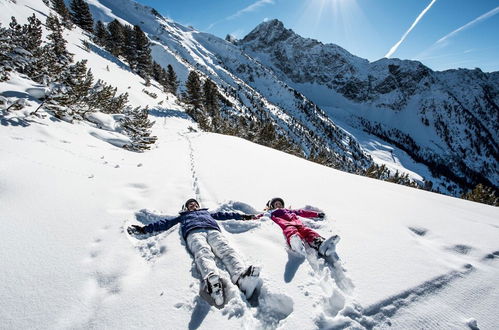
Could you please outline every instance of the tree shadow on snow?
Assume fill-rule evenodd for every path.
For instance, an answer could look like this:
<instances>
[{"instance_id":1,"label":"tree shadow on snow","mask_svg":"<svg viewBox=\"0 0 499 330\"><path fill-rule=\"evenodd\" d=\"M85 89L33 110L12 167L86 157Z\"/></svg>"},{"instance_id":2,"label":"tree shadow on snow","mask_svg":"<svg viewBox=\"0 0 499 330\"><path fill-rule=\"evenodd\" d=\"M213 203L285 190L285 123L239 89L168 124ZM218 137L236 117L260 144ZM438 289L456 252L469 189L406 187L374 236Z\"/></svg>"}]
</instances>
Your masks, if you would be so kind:
<instances>
[{"instance_id":1,"label":"tree shadow on snow","mask_svg":"<svg viewBox=\"0 0 499 330\"><path fill-rule=\"evenodd\" d=\"M131 72L131 70L129 66L120 60L109 52L98 47L92 44L88 44L88 46L89 50L95 53L105 59L109 61L114 63L122 69Z\"/></svg>"},{"instance_id":2,"label":"tree shadow on snow","mask_svg":"<svg viewBox=\"0 0 499 330\"><path fill-rule=\"evenodd\" d=\"M5 118L4 116L0 114L0 124L3 126L11 126L26 127L30 126L30 123L26 120L22 118L16 117Z\"/></svg>"},{"instance_id":3,"label":"tree shadow on snow","mask_svg":"<svg viewBox=\"0 0 499 330\"><path fill-rule=\"evenodd\" d=\"M178 110L166 109L150 109L149 112L150 115L156 117L162 118L163 117L169 117L167 118L174 117L184 119L191 119L191 117L186 113Z\"/></svg>"}]
</instances>

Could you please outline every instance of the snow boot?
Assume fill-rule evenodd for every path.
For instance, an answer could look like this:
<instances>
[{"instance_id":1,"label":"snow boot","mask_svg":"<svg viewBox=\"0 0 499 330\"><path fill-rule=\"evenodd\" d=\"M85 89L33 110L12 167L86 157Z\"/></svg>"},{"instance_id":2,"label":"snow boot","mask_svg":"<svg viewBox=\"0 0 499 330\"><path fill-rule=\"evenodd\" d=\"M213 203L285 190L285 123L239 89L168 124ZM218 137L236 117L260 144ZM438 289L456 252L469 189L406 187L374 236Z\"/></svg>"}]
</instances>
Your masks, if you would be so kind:
<instances>
[{"instance_id":1,"label":"snow boot","mask_svg":"<svg viewBox=\"0 0 499 330\"><path fill-rule=\"evenodd\" d=\"M212 299L213 299L216 306L221 306L224 304L225 298L224 300L224 295L223 284L219 276L215 274L212 274L207 277L206 282L206 291Z\"/></svg>"},{"instance_id":2,"label":"snow boot","mask_svg":"<svg viewBox=\"0 0 499 330\"><path fill-rule=\"evenodd\" d=\"M322 238L324 237L318 237L312 242L311 246L318 251L319 255L326 257L328 257L334 254L336 245L339 242L340 238L338 235L334 235L327 239Z\"/></svg>"},{"instance_id":3,"label":"snow boot","mask_svg":"<svg viewBox=\"0 0 499 330\"><path fill-rule=\"evenodd\" d=\"M236 283L240 289L245 295L248 300L254 293L255 291L262 281L259 277L261 268L256 266L249 266L246 271L242 273Z\"/></svg>"}]
</instances>

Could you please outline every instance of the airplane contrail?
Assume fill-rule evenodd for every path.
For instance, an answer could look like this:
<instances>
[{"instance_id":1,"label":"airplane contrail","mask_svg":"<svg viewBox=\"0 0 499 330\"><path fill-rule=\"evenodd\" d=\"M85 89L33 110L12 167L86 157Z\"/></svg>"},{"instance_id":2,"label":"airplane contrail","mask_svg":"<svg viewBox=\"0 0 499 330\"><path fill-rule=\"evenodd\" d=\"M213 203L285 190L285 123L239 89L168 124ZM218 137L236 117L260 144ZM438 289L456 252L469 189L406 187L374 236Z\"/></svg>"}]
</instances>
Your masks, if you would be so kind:
<instances>
[{"instance_id":1,"label":"airplane contrail","mask_svg":"<svg viewBox=\"0 0 499 330\"><path fill-rule=\"evenodd\" d=\"M470 22L453 31L445 36L439 39L435 44L438 44L443 42L460 32L470 27L475 24L479 23L479 22L489 18L498 13L499 13L499 6L492 10L482 15Z\"/></svg>"},{"instance_id":2,"label":"airplane contrail","mask_svg":"<svg viewBox=\"0 0 499 330\"><path fill-rule=\"evenodd\" d=\"M384 57L388 58L397 50L401 43L405 40L408 35L412 30L418 23L437 0L432 0L431 2L418 16L407 31L404 34L401 38L388 52Z\"/></svg>"}]
</instances>

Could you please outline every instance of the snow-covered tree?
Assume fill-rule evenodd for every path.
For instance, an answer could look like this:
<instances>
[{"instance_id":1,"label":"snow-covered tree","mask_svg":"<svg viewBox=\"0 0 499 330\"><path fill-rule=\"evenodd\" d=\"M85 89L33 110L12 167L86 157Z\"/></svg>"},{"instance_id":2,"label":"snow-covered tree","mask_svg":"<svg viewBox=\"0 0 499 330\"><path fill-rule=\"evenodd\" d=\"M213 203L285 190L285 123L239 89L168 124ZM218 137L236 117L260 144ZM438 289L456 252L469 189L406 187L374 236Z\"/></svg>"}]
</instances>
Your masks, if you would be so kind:
<instances>
[{"instance_id":1,"label":"snow-covered tree","mask_svg":"<svg viewBox=\"0 0 499 330\"><path fill-rule=\"evenodd\" d=\"M25 36L24 43L23 47L28 51L33 54L38 50L42 43L42 24L40 20L34 14L28 18L28 24L23 26L23 32Z\"/></svg>"},{"instance_id":2,"label":"snow-covered tree","mask_svg":"<svg viewBox=\"0 0 499 330\"><path fill-rule=\"evenodd\" d=\"M60 76L58 81L52 84L52 94L46 107L54 112L57 117L64 119L70 119L71 122L74 119L80 120L85 118L85 113L98 110L90 107L89 98L89 93L93 83L93 75L86 65L87 60L83 60L71 65L67 66Z\"/></svg>"},{"instance_id":3,"label":"snow-covered tree","mask_svg":"<svg viewBox=\"0 0 499 330\"><path fill-rule=\"evenodd\" d=\"M0 82L8 79L10 73L13 69L12 64L8 55L11 51L13 46L10 39L9 34L9 30L0 26Z\"/></svg>"},{"instance_id":4,"label":"snow-covered tree","mask_svg":"<svg viewBox=\"0 0 499 330\"><path fill-rule=\"evenodd\" d=\"M486 186L482 184L478 184L475 188L467 193L462 195L462 198L472 201L491 205L495 206L499 206L499 196L496 196L496 192L493 188Z\"/></svg>"},{"instance_id":5,"label":"snow-covered tree","mask_svg":"<svg viewBox=\"0 0 499 330\"><path fill-rule=\"evenodd\" d=\"M148 108L139 109L141 108L127 108L124 113L125 115L121 122L121 125L125 133L130 137L131 143L123 147L126 149L139 152L150 149L152 144L156 143L157 137L155 136L151 136L151 130L150 130L154 123L148 119Z\"/></svg>"},{"instance_id":6,"label":"snow-covered tree","mask_svg":"<svg viewBox=\"0 0 499 330\"><path fill-rule=\"evenodd\" d=\"M66 28L70 29L72 28L71 17L70 13L64 2L64 0L51 0L52 6L53 9L60 15L62 23Z\"/></svg>"},{"instance_id":7,"label":"snow-covered tree","mask_svg":"<svg viewBox=\"0 0 499 330\"><path fill-rule=\"evenodd\" d=\"M57 78L61 73L72 61L72 55L67 51L66 46L67 41L64 39L62 27L57 17L50 15L46 20L46 26L50 32L47 38L50 41L45 45L43 56L50 75L49 79L53 80L57 80Z\"/></svg>"},{"instance_id":8,"label":"snow-covered tree","mask_svg":"<svg viewBox=\"0 0 499 330\"><path fill-rule=\"evenodd\" d=\"M90 91L90 96L88 97L89 107L104 113L115 114L122 113L125 109L125 107L128 101L128 95L127 93L116 95L118 89L108 84L99 79Z\"/></svg>"},{"instance_id":9,"label":"snow-covered tree","mask_svg":"<svg viewBox=\"0 0 499 330\"><path fill-rule=\"evenodd\" d=\"M71 0L70 6L71 12L71 18L73 22L84 30L88 32L93 33L93 29L94 25L93 18L88 5L84 0Z\"/></svg>"}]
</instances>

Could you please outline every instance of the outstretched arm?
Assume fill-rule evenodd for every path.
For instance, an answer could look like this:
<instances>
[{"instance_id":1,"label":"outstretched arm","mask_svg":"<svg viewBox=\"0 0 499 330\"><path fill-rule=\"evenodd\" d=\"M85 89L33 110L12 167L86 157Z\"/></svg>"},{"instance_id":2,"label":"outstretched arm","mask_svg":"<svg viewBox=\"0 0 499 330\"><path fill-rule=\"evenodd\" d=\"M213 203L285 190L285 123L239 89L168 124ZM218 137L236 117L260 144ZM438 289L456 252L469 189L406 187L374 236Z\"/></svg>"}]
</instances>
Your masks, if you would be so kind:
<instances>
[{"instance_id":1,"label":"outstretched arm","mask_svg":"<svg viewBox=\"0 0 499 330\"><path fill-rule=\"evenodd\" d=\"M180 221L180 217L177 217L173 219L166 219L144 226L133 225L127 228L128 233L131 235L144 234L148 234L148 233L165 231L174 226Z\"/></svg>"},{"instance_id":2,"label":"outstretched arm","mask_svg":"<svg viewBox=\"0 0 499 330\"><path fill-rule=\"evenodd\" d=\"M211 215L214 219L219 220L226 220L230 219L239 220L250 220L255 219L255 215L249 214L243 214L235 212L214 212L216 213L211 213Z\"/></svg>"},{"instance_id":3,"label":"outstretched arm","mask_svg":"<svg viewBox=\"0 0 499 330\"><path fill-rule=\"evenodd\" d=\"M299 210L293 210L292 212L298 215L299 216L306 218L324 218L325 216L326 215L322 212L317 212L309 210L305 210L301 209Z\"/></svg>"}]
</instances>

